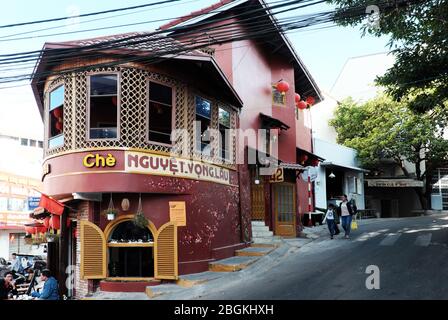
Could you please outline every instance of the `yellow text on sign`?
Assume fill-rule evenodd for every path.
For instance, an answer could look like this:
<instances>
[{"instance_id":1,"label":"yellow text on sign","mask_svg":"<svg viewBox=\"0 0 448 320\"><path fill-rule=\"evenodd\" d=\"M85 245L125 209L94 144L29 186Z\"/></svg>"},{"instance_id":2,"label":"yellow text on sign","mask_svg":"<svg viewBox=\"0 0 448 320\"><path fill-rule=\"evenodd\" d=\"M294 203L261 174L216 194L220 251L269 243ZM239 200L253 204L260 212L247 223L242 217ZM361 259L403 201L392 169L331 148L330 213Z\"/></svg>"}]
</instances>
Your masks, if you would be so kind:
<instances>
[{"instance_id":1,"label":"yellow text on sign","mask_svg":"<svg viewBox=\"0 0 448 320\"><path fill-rule=\"evenodd\" d=\"M283 182L284 180L284 173L283 168L277 168L276 172L271 176L269 181L270 183Z\"/></svg>"},{"instance_id":2,"label":"yellow text on sign","mask_svg":"<svg viewBox=\"0 0 448 320\"><path fill-rule=\"evenodd\" d=\"M170 222L177 222L177 226L186 226L186 206L184 201L171 201L169 202L170 214Z\"/></svg>"},{"instance_id":3,"label":"yellow text on sign","mask_svg":"<svg viewBox=\"0 0 448 320\"><path fill-rule=\"evenodd\" d=\"M112 154L108 154L107 157L99 155L100 154L93 155L95 154L87 154L83 159L83 165L88 168L97 167L114 167L116 163L116 159L114 158Z\"/></svg>"}]
</instances>

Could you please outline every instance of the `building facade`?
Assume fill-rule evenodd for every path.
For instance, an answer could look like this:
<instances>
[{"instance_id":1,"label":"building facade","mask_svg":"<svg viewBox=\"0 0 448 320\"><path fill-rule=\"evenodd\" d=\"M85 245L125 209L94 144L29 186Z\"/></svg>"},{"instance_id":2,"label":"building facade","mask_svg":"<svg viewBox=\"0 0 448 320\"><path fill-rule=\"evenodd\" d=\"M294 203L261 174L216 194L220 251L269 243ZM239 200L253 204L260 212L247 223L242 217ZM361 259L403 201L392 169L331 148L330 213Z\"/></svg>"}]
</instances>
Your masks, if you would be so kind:
<instances>
[{"instance_id":1,"label":"building facade","mask_svg":"<svg viewBox=\"0 0 448 320\"><path fill-rule=\"evenodd\" d=\"M66 266L75 266L75 288L68 294L78 297L123 282L122 290L127 290L137 282L147 285L159 280L176 280L179 275L206 271L211 261L233 256L235 251L251 243L251 220L262 220L278 235L296 237L300 228L300 214L310 209L307 185L296 175L316 160L312 154L311 131L303 126L303 120L295 106L295 92L320 102L319 91L285 36L276 27L272 44L261 45L251 40L242 40L248 49L245 53L240 50L241 41L228 41L223 44L204 45L203 50L187 49L185 33L170 32L162 37L147 33L135 33L63 43L47 43L42 57L36 69L32 85L44 124L43 193L65 205L60 218L60 238L58 254L60 281L64 279ZM237 1L240 6L225 7L230 1L221 1L223 21L230 20L243 31L246 26L242 21L233 18L236 12L244 11L246 5L257 5L264 13L263 19L275 26L275 22L263 1ZM287 81L291 89L283 93L276 90L280 80ZM143 214L148 222L147 227L137 227L134 221ZM163 52L180 51L175 55L165 53L165 59L153 60L151 54L159 54ZM188 33L197 40L202 31L193 26ZM174 21L161 29L177 26L180 22ZM246 132L255 132L255 136L246 138ZM266 136L258 137L261 128ZM65 54L66 59L54 59ZM281 50L272 51L280 44Z\"/></svg>"}]
</instances>

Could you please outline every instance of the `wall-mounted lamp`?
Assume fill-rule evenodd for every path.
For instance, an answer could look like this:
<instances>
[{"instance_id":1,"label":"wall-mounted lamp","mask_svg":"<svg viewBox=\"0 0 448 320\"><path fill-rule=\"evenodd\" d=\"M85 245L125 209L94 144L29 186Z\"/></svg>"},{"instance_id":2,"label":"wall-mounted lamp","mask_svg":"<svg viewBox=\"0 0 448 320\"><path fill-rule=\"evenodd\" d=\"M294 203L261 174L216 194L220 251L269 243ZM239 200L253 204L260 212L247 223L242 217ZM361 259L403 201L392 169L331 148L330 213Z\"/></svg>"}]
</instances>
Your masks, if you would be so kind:
<instances>
[{"instance_id":1,"label":"wall-mounted lamp","mask_svg":"<svg viewBox=\"0 0 448 320\"><path fill-rule=\"evenodd\" d=\"M334 178L336 177L334 173L332 171L328 177L333 179Z\"/></svg>"}]
</instances>

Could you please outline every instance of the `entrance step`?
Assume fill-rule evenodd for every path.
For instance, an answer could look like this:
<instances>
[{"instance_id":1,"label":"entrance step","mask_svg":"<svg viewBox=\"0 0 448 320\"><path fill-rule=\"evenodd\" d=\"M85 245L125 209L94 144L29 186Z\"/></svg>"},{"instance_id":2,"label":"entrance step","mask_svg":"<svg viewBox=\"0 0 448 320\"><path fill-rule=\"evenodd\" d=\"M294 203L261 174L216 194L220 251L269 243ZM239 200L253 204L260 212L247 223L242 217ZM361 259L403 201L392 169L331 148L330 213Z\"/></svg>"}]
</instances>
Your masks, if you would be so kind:
<instances>
[{"instance_id":1,"label":"entrance step","mask_svg":"<svg viewBox=\"0 0 448 320\"><path fill-rule=\"evenodd\" d=\"M268 237L253 237L253 243L258 244L281 244L283 241L281 237L277 236L272 236Z\"/></svg>"},{"instance_id":2,"label":"entrance step","mask_svg":"<svg viewBox=\"0 0 448 320\"><path fill-rule=\"evenodd\" d=\"M179 276L179 280L176 282L179 286L187 288L193 287L193 286L217 279L227 274L227 272L219 272L207 271L201 273L185 275Z\"/></svg>"},{"instance_id":3,"label":"entrance step","mask_svg":"<svg viewBox=\"0 0 448 320\"><path fill-rule=\"evenodd\" d=\"M104 292L144 292L148 286L158 286L161 282L158 280L145 280L141 281L137 280L124 281L112 280L101 280L100 283L100 290Z\"/></svg>"},{"instance_id":4,"label":"entrance step","mask_svg":"<svg viewBox=\"0 0 448 320\"><path fill-rule=\"evenodd\" d=\"M239 271L246 268L247 267L251 264L258 260L258 257L240 256L234 256L236 257L232 257L225 259L209 263L209 269L210 271L221 272L234 272Z\"/></svg>"},{"instance_id":5,"label":"entrance step","mask_svg":"<svg viewBox=\"0 0 448 320\"><path fill-rule=\"evenodd\" d=\"M257 226L265 226L265 222L263 221L251 221L252 227Z\"/></svg>"},{"instance_id":6,"label":"entrance step","mask_svg":"<svg viewBox=\"0 0 448 320\"><path fill-rule=\"evenodd\" d=\"M153 298L166 294L179 292L183 290L187 290L185 288L173 283L174 284L165 284L157 286L150 286L146 287L145 293L149 298Z\"/></svg>"},{"instance_id":7,"label":"entrance step","mask_svg":"<svg viewBox=\"0 0 448 320\"><path fill-rule=\"evenodd\" d=\"M235 251L236 256L263 256L271 252L276 247L250 247Z\"/></svg>"}]
</instances>

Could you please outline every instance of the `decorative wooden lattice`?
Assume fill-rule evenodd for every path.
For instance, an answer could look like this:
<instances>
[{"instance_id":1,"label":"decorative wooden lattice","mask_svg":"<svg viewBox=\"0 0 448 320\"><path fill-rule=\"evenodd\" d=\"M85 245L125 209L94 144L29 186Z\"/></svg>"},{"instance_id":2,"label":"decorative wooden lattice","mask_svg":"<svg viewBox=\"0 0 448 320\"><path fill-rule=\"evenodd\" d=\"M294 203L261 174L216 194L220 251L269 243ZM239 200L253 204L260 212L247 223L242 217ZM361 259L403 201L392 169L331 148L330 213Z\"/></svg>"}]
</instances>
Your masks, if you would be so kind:
<instances>
[{"instance_id":1,"label":"decorative wooden lattice","mask_svg":"<svg viewBox=\"0 0 448 320\"><path fill-rule=\"evenodd\" d=\"M45 132L45 141L48 141L48 120L49 111L48 96L49 92L61 84L65 85L64 104L64 145L50 150L46 144L45 155L50 156L66 151L93 148L107 148L117 147L146 149L152 151L169 153L173 151L180 155L182 150L186 149L189 155L198 160L213 162L219 162L218 157L220 153L216 152L212 157L202 156L195 151L194 135L195 107L194 95L190 93L185 84L164 75L136 68L122 67L107 67L76 73L56 79L49 85L45 98L45 121L46 125ZM88 139L88 76L97 73L115 73L119 74L120 99L119 120L118 124L119 134L117 139ZM148 141L148 107L149 81L155 81L172 87L175 95L174 114L174 129L187 129L189 137L178 135L174 144L174 150L169 146ZM218 101L212 101L212 128L218 128ZM237 116L236 112L231 111L231 125L235 129ZM212 142L214 149L219 151L218 140ZM235 139L231 150L235 151ZM235 166L229 164L228 167L232 168Z\"/></svg>"}]
</instances>

